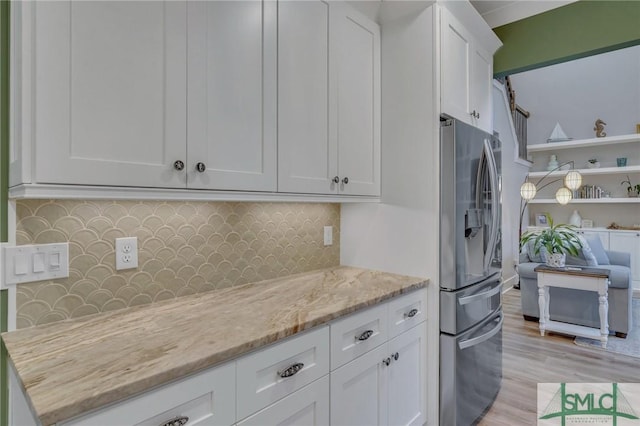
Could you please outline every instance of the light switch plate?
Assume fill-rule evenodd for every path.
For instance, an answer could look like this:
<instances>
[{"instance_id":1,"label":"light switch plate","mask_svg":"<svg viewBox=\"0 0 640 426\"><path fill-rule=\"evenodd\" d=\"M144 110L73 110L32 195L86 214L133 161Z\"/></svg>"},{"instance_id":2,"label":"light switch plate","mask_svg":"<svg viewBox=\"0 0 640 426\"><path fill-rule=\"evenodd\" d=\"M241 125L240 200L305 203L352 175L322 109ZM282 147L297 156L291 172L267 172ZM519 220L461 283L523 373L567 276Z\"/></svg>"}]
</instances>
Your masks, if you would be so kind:
<instances>
[{"instance_id":1,"label":"light switch plate","mask_svg":"<svg viewBox=\"0 0 640 426\"><path fill-rule=\"evenodd\" d=\"M34 245L5 246L4 250L5 262L5 280L6 284L13 284L69 277L68 243L64 243L58 243Z\"/></svg>"},{"instance_id":2,"label":"light switch plate","mask_svg":"<svg viewBox=\"0 0 640 426\"><path fill-rule=\"evenodd\" d=\"M325 246L329 246L333 244L333 227L331 226L324 226L324 244Z\"/></svg>"}]
</instances>

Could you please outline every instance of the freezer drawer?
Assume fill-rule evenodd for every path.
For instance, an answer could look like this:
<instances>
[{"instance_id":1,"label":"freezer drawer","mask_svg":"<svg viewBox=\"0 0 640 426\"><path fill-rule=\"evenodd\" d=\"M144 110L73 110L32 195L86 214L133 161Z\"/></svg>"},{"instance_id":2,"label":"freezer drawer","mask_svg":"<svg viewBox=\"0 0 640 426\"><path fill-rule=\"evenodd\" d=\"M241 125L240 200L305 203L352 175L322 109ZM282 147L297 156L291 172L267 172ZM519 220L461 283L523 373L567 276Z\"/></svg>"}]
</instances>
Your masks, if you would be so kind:
<instances>
[{"instance_id":1,"label":"freezer drawer","mask_svg":"<svg viewBox=\"0 0 640 426\"><path fill-rule=\"evenodd\" d=\"M499 277L497 281L492 280L472 286L456 291L440 291L440 330L445 333L452 334L457 334L462 332L485 319L497 311L501 305L501 293L502 287Z\"/></svg>"},{"instance_id":2,"label":"freezer drawer","mask_svg":"<svg viewBox=\"0 0 640 426\"><path fill-rule=\"evenodd\" d=\"M440 370L440 425L445 426L467 426L475 424L492 404L500 389L502 377L502 330L503 316L501 308L496 314L466 332L456 336L452 336L445 334L440 334L440 357L441 361Z\"/></svg>"}]
</instances>

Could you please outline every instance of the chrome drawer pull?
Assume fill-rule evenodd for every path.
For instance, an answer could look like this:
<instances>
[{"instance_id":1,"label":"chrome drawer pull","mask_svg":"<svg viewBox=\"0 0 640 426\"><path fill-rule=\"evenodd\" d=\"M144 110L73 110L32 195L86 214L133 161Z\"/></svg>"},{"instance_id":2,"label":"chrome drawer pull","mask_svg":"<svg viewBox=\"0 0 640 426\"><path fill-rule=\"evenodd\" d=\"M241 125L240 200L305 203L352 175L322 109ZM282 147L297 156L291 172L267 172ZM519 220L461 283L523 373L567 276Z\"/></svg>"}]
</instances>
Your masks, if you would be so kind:
<instances>
[{"instance_id":1,"label":"chrome drawer pull","mask_svg":"<svg viewBox=\"0 0 640 426\"><path fill-rule=\"evenodd\" d=\"M355 336L356 340L363 341L364 341L370 338L373 334L374 333L373 330L367 330L363 332L358 336Z\"/></svg>"},{"instance_id":2,"label":"chrome drawer pull","mask_svg":"<svg viewBox=\"0 0 640 426\"><path fill-rule=\"evenodd\" d=\"M414 308L415 309L412 309L407 313L404 314L405 317L410 318L414 317L418 312L418 310Z\"/></svg>"},{"instance_id":3,"label":"chrome drawer pull","mask_svg":"<svg viewBox=\"0 0 640 426\"><path fill-rule=\"evenodd\" d=\"M395 353L391 355L391 359L392 357L396 362L399 358L399 354L400 353L396 352Z\"/></svg>"},{"instance_id":4,"label":"chrome drawer pull","mask_svg":"<svg viewBox=\"0 0 640 426\"><path fill-rule=\"evenodd\" d=\"M164 423L159 426L182 426L186 424L189 420L189 417L185 416L179 416Z\"/></svg>"},{"instance_id":5,"label":"chrome drawer pull","mask_svg":"<svg viewBox=\"0 0 640 426\"><path fill-rule=\"evenodd\" d=\"M290 377L294 375L300 371L304 366L304 364L302 363L296 363L283 370L277 372L277 373L281 378L285 378Z\"/></svg>"}]
</instances>

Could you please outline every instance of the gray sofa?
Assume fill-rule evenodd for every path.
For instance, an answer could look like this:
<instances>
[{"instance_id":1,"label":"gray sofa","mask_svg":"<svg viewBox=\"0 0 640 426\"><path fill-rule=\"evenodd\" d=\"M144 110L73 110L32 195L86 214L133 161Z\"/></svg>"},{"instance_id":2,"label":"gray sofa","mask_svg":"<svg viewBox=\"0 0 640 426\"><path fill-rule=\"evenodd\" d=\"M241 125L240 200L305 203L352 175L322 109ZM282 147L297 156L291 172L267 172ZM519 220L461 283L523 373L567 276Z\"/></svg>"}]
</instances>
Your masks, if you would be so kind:
<instances>
[{"instance_id":1,"label":"gray sofa","mask_svg":"<svg viewBox=\"0 0 640 426\"><path fill-rule=\"evenodd\" d=\"M610 270L610 283L608 295L609 313L609 330L619 337L625 337L632 328L632 301L633 291L630 274L630 254L621 252L605 251L610 263L591 267ZM598 294L594 292L551 287L549 290L551 299L550 310L550 319L599 328ZM541 263L531 262L527 253L521 253L518 271L520 277L521 303L524 319L532 321L538 321L539 317L537 274L533 269Z\"/></svg>"}]
</instances>

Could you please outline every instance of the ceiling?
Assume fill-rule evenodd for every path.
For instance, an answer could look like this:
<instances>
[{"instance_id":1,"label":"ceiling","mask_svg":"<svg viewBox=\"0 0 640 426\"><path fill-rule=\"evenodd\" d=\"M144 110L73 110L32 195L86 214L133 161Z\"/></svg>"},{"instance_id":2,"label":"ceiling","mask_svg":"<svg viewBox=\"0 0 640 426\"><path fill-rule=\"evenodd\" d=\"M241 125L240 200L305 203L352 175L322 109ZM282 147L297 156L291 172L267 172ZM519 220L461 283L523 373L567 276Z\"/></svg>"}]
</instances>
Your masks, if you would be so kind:
<instances>
[{"instance_id":1,"label":"ceiling","mask_svg":"<svg viewBox=\"0 0 640 426\"><path fill-rule=\"evenodd\" d=\"M487 22L489 26L493 28L531 16L571 3L577 0L471 0L472 5L474 6Z\"/></svg>"}]
</instances>

